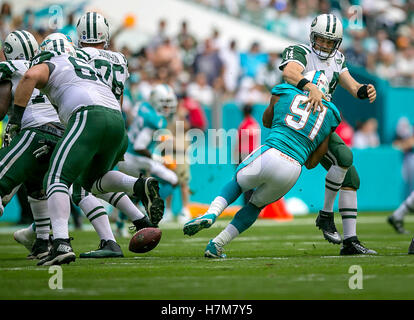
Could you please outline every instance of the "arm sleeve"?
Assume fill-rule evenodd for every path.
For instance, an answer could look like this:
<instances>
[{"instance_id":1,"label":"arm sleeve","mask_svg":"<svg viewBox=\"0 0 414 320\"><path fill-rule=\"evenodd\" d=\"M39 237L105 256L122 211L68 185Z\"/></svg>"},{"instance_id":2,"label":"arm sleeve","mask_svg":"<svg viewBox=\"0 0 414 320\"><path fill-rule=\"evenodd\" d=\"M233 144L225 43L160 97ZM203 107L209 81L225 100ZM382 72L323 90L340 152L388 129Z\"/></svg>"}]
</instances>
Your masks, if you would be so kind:
<instances>
[{"instance_id":1,"label":"arm sleeve","mask_svg":"<svg viewBox=\"0 0 414 320\"><path fill-rule=\"evenodd\" d=\"M153 135L153 130L147 127L142 129L135 139L133 147L134 147L134 150L142 150L147 149L148 145L151 143Z\"/></svg>"},{"instance_id":2,"label":"arm sleeve","mask_svg":"<svg viewBox=\"0 0 414 320\"><path fill-rule=\"evenodd\" d=\"M286 65L288 63L292 61L299 63L303 68L306 68L307 63L306 56L307 53L305 49L299 46L291 46L286 48L282 54L282 61L279 66L279 69L282 70Z\"/></svg>"}]
</instances>

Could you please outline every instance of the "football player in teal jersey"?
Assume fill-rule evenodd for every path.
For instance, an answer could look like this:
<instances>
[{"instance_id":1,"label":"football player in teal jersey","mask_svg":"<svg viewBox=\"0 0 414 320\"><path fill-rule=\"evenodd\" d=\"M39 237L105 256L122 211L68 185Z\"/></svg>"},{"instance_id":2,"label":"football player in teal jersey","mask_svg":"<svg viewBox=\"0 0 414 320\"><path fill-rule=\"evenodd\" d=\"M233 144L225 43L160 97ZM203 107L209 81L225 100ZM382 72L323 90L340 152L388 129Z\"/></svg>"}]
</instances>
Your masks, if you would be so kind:
<instances>
[{"instance_id":1,"label":"football player in teal jersey","mask_svg":"<svg viewBox=\"0 0 414 320\"><path fill-rule=\"evenodd\" d=\"M223 247L248 228L255 222L262 208L284 196L293 187L300 175L302 164L309 168L315 167L327 151L329 138L341 121L339 112L335 105L326 100L323 101L323 108L315 114L307 110L307 103L308 95L304 92L289 84L283 84L273 87L271 101L263 116L263 125L272 129L264 144L250 154L237 168L235 177L225 186L219 196L214 199L206 213L202 216L194 219L185 224L183 232L190 236L205 228L210 227L225 208L237 199L241 193L254 189L251 199L235 216L225 229L216 237L209 241L204 253L205 257L214 258L224 258ZM307 76L325 95L328 89L328 81L325 75L319 71L310 72Z\"/></svg>"}]
</instances>

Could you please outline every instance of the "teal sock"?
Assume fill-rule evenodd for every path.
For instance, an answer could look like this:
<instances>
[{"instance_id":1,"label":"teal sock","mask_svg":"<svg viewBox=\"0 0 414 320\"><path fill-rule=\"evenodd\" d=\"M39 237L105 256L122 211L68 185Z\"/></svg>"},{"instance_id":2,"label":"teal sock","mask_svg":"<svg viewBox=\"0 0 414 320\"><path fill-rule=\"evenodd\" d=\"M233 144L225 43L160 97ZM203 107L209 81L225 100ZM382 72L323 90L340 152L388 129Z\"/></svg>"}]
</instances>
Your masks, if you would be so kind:
<instances>
[{"instance_id":1,"label":"teal sock","mask_svg":"<svg viewBox=\"0 0 414 320\"><path fill-rule=\"evenodd\" d=\"M256 221L261 210L262 209L249 202L248 204L244 206L241 210L239 210L230 223L231 224L241 233L246 230Z\"/></svg>"},{"instance_id":2,"label":"teal sock","mask_svg":"<svg viewBox=\"0 0 414 320\"><path fill-rule=\"evenodd\" d=\"M228 183L224 186L219 195L220 196L222 197L227 201L227 205L229 205L235 201L241 195L242 191L240 187L235 178Z\"/></svg>"}]
</instances>

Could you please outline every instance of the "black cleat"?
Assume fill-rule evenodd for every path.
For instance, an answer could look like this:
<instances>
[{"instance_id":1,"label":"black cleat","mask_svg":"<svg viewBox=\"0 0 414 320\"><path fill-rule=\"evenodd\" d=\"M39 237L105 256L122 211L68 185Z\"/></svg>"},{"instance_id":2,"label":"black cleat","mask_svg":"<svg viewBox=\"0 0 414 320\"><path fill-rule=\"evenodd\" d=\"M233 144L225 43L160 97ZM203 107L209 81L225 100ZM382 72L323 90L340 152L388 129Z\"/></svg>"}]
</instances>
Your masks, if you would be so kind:
<instances>
[{"instance_id":1,"label":"black cleat","mask_svg":"<svg viewBox=\"0 0 414 320\"><path fill-rule=\"evenodd\" d=\"M342 241L341 235L338 233L334 222L334 213L332 212L327 212L320 210L318 216L316 220L316 226L321 230L322 230L324 238L329 242L332 243L336 244L340 244Z\"/></svg>"},{"instance_id":2,"label":"black cleat","mask_svg":"<svg viewBox=\"0 0 414 320\"><path fill-rule=\"evenodd\" d=\"M44 265L45 266L55 265L68 264L76 259L76 256L71 246L70 241L73 237L68 239L54 239L53 242L52 247L47 256L38 262L38 266Z\"/></svg>"},{"instance_id":3,"label":"black cleat","mask_svg":"<svg viewBox=\"0 0 414 320\"><path fill-rule=\"evenodd\" d=\"M123 257L123 253L122 250L119 245L115 241L111 240L101 240L98 249L93 251L82 253L78 256L81 258L116 258Z\"/></svg>"},{"instance_id":4,"label":"black cleat","mask_svg":"<svg viewBox=\"0 0 414 320\"><path fill-rule=\"evenodd\" d=\"M343 244L340 250L340 255L356 255L361 254L372 255L376 255L377 253L376 251L369 249L362 245L356 236L355 236L348 238L343 241Z\"/></svg>"},{"instance_id":5,"label":"black cleat","mask_svg":"<svg viewBox=\"0 0 414 320\"><path fill-rule=\"evenodd\" d=\"M414 254L414 238L413 238L410 245L409 249L408 254Z\"/></svg>"},{"instance_id":6,"label":"black cleat","mask_svg":"<svg viewBox=\"0 0 414 320\"><path fill-rule=\"evenodd\" d=\"M27 259L33 260L34 259L41 259L47 256L49 252L49 241L48 239L44 240L39 238L37 238L32 248L31 252L27 257Z\"/></svg>"},{"instance_id":7,"label":"black cleat","mask_svg":"<svg viewBox=\"0 0 414 320\"><path fill-rule=\"evenodd\" d=\"M397 233L403 234L407 234L409 233L406 229L405 231L403 220L396 220L393 215L392 215L387 218L387 222L394 228Z\"/></svg>"},{"instance_id":8,"label":"black cleat","mask_svg":"<svg viewBox=\"0 0 414 320\"><path fill-rule=\"evenodd\" d=\"M164 202L159 194L159 187L158 182L155 178L151 177L146 178L140 177L137 181L134 186L134 195L138 197L142 202L145 208L149 218L151 222L154 227L158 226L159 221L162 219L164 212Z\"/></svg>"},{"instance_id":9,"label":"black cleat","mask_svg":"<svg viewBox=\"0 0 414 320\"><path fill-rule=\"evenodd\" d=\"M147 216L144 217L136 220L131 223L135 224L129 228L130 232L135 234L135 233L144 228L153 227L154 227Z\"/></svg>"}]
</instances>

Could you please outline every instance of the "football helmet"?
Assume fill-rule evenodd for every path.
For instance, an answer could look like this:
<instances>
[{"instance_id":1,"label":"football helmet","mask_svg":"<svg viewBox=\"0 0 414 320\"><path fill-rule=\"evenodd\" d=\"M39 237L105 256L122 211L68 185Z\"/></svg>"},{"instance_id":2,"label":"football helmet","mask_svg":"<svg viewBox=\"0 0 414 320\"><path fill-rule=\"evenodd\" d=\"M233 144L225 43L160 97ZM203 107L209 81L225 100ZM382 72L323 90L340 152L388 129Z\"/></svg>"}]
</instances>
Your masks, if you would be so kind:
<instances>
[{"instance_id":1,"label":"football helmet","mask_svg":"<svg viewBox=\"0 0 414 320\"><path fill-rule=\"evenodd\" d=\"M93 44L105 42L104 43L106 49L109 44L109 25L107 21L104 16L96 12L87 12L79 19L76 26L78 35L78 46L82 48L82 43L86 43Z\"/></svg>"},{"instance_id":2,"label":"football helmet","mask_svg":"<svg viewBox=\"0 0 414 320\"><path fill-rule=\"evenodd\" d=\"M63 53L65 53L71 56L76 57L76 51L73 45L71 38L61 33L52 33L45 38L40 45L40 50L43 51L53 51Z\"/></svg>"},{"instance_id":3,"label":"football helmet","mask_svg":"<svg viewBox=\"0 0 414 320\"><path fill-rule=\"evenodd\" d=\"M177 104L177 98L172 88L167 84L157 84L152 90L150 94L149 102L154 108L158 113L160 113L166 117L170 116L176 112Z\"/></svg>"},{"instance_id":4,"label":"football helmet","mask_svg":"<svg viewBox=\"0 0 414 320\"><path fill-rule=\"evenodd\" d=\"M6 38L4 42L4 53L7 60L31 60L34 56L38 54L39 46L33 35L29 32L24 30L17 30L10 33Z\"/></svg>"},{"instance_id":5,"label":"football helmet","mask_svg":"<svg viewBox=\"0 0 414 320\"><path fill-rule=\"evenodd\" d=\"M316 85L321 92L327 97L329 97L329 82L326 76L323 72L314 70L315 71L310 71L304 74L304 77L312 83Z\"/></svg>"},{"instance_id":6,"label":"football helmet","mask_svg":"<svg viewBox=\"0 0 414 320\"><path fill-rule=\"evenodd\" d=\"M310 38L311 46L313 51L321 60L325 60L334 56L338 49L342 41L343 33L343 29L341 21L335 15L331 14L323 14L316 17L313 21L311 25L310 32ZM329 48L321 45L316 42L317 38L321 38L323 39L332 41L333 45Z\"/></svg>"}]
</instances>

